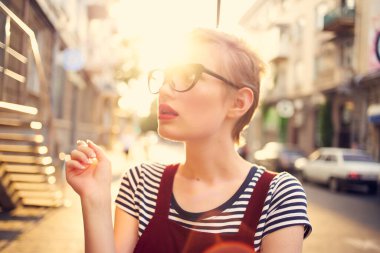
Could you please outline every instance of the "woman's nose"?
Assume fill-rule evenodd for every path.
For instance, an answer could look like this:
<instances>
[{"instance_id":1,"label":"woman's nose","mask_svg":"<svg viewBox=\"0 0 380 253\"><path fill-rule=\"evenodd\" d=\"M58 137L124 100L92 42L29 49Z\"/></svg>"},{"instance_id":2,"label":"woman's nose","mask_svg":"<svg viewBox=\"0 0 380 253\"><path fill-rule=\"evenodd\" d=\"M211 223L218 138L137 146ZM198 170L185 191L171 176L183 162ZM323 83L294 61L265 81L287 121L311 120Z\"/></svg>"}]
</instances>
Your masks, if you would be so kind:
<instances>
[{"instance_id":1,"label":"woman's nose","mask_svg":"<svg viewBox=\"0 0 380 253\"><path fill-rule=\"evenodd\" d=\"M165 80L160 88L159 93L166 94L170 94L172 95L175 91L172 87L170 83L170 80Z\"/></svg>"}]
</instances>

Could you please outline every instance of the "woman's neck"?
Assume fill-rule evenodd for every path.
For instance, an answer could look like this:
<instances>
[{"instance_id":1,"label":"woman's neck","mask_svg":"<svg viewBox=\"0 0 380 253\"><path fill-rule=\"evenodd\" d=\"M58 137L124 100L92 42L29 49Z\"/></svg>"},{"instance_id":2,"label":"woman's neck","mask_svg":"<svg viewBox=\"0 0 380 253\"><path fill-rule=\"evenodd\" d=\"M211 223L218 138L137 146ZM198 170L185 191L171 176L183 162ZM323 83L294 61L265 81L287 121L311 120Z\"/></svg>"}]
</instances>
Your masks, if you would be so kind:
<instances>
[{"instance_id":1,"label":"woman's neck","mask_svg":"<svg viewBox=\"0 0 380 253\"><path fill-rule=\"evenodd\" d=\"M221 180L227 180L246 175L247 171L252 165L240 157L234 149L234 144L232 140L226 141L212 141L204 142L188 142L185 144L186 160L184 164L180 166L180 170L179 172L183 177L194 180L208 182L210 183Z\"/></svg>"}]
</instances>

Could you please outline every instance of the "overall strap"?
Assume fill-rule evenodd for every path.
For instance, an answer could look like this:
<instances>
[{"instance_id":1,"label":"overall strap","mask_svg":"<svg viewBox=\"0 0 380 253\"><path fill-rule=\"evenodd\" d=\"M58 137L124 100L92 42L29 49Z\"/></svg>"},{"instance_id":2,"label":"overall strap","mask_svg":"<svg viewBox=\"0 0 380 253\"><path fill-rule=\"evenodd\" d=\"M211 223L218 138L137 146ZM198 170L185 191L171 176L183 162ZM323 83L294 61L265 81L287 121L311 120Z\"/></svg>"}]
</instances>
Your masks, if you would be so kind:
<instances>
[{"instance_id":1,"label":"overall strap","mask_svg":"<svg viewBox=\"0 0 380 253\"><path fill-rule=\"evenodd\" d=\"M265 171L260 177L255 187L250 199L239 230L243 233L242 229L249 229L253 237L256 231L262 212L270 185L272 179L278 174L271 172Z\"/></svg>"},{"instance_id":2,"label":"overall strap","mask_svg":"<svg viewBox=\"0 0 380 253\"><path fill-rule=\"evenodd\" d=\"M180 164L177 164L173 165L168 165L164 170L161 180L158 193L156 205L155 214L160 215L167 217L169 213L171 196L172 195L173 183L175 174L179 165Z\"/></svg>"}]
</instances>

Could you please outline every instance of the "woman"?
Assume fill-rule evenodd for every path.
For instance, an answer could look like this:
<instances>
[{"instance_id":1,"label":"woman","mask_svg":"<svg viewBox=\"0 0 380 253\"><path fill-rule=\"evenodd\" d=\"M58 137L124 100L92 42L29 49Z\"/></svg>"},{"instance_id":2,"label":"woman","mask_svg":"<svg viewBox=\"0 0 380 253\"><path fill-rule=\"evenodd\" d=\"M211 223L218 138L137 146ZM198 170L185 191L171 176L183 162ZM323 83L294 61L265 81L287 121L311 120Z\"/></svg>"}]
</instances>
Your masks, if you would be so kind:
<instances>
[{"instance_id":1,"label":"woman","mask_svg":"<svg viewBox=\"0 0 380 253\"><path fill-rule=\"evenodd\" d=\"M182 163L168 166L157 164L142 164L127 171L123 179L117 199L113 234L110 201L111 164L103 152L95 143L79 141L77 149L72 151L71 160L66 163L68 182L81 197L84 221L86 252L234 252L293 253L302 251L302 240L312 231L306 212L306 198L303 188L297 180L287 173L273 174L243 159L234 148L241 131L249 122L258 104L262 63L243 42L230 35L213 30L197 29L189 35L188 53L180 63L163 70L155 70L149 73L149 87L152 93L158 93L158 132L161 137L185 143L186 160ZM94 163L91 158L97 158Z\"/></svg>"}]
</instances>

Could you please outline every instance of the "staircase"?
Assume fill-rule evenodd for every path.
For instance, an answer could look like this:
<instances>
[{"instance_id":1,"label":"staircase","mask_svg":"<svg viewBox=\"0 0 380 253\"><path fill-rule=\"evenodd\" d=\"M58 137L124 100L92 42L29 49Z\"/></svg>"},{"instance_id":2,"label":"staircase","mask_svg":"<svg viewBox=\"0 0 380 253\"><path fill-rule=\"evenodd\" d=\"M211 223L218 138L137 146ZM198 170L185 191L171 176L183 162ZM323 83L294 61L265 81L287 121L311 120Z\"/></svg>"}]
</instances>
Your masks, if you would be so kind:
<instances>
[{"instance_id":1,"label":"staircase","mask_svg":"<svg viewBox=\"0 0 380 253\"><path fill-rule=\"evenodd\" d=\"M63 201L63 196L61 188L61 162L56 158L52 157L47 144L52 142L46 139L51 129L47 122L52 122L50 92L51 87L46 77L44 67L34 31L0 0L0 211L9 211L19 206L32 206L55 207L62 205ZM39 87L38 92L30 87Z\"/></svg>"},{"instance_id":2,"label":"staircase","mask_svg":"<svg viewBox=\"0 0 380 253\"><path fill-rule=\"evenodd\" d=\"M62 189L57 181L57 172L47 148L44 144L44 139L41 129L32 129L31 125L33 121L29 119L17 119L13 118L5 119L0 116L0 208L4 211L8 211L14 209L17 205L32 206L57 207L62 205L63 199Z\"/></svg>"}]
</instances>

